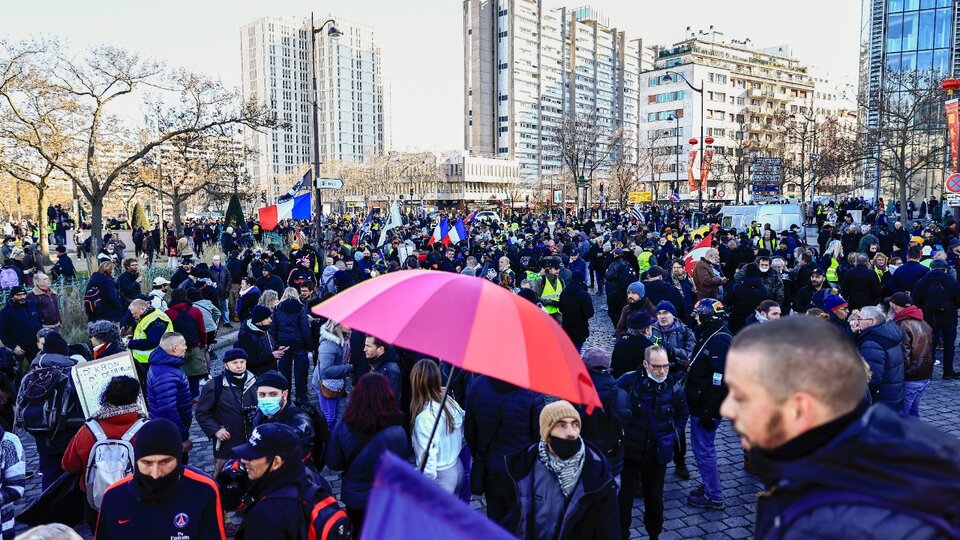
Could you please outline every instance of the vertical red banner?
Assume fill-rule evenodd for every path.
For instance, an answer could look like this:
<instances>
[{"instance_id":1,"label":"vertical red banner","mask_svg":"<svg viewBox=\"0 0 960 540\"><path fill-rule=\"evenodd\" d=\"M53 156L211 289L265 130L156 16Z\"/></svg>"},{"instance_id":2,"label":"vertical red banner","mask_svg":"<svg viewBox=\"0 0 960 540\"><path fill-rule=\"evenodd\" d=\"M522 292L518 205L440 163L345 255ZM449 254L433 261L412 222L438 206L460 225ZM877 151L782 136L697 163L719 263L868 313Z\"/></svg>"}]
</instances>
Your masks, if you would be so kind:
<instances>
[{"instance_id":1,"label":"vertical red banner","mask_svg":"<svg viewBox=\"0 0 960 540\"><path fill-rule=\"evenodd\" d=\"M688 177L689 191L692 192L698 189L698 181L694 177L693 173L694 169L694 164L696 160L697 150L692 150L689 152L688 165Z\"/></svg>"},{"instance_id":2,"label":"vertical red banner","mask_svg":"<svg viewBox=\"0 0 960 540\"><path fill-rule=\"evenodd\" d=\"M948 141L950 150L951 166L951 172L956 172L960 171L960 140L960 100L956 99L946 101L945 105L948 134Z\"/></svg>"},{"instance_id":3,"label":"vertical red banner","mask_svg":"<svg viewBox=\"0 0 960 540\"><path fill-rule=\"evenodd\" d=\"M712 163L712 157L714 153L714 149L706 149L701 160L701 171L700 176L701 180L700 183L701 189L706 190L708 186L708 179Z\"/></svg>"}]
</instances>

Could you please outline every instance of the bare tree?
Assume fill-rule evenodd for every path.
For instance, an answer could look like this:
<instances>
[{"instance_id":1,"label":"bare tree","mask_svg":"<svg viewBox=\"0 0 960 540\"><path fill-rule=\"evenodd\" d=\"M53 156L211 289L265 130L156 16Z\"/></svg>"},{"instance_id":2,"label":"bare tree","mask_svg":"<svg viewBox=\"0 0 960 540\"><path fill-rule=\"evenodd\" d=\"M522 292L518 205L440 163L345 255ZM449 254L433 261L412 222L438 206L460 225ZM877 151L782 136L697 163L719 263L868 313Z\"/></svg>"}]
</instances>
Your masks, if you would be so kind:
<instances>
[{"instance_id":1,"label":"bare tree","mask_svg":"<svg viewBox=\"0 0 960 540\"><path fill-rule=\"evenodd\" d=\"M914 186L916 176L922 176L923 171L939 167L945 151L942 93L939 87L940 74L933 71L888 71L884 72L880 91L873 95L859 97L860 105L879 114L879 128L867 132L861 158L879 169L881 178L886 178L891 182L902 210L906 210L909 192Z\"/></svg>"},{"instance_id":2,"label":"bare tree","mask_svg":"<svg viewBox=\"0 0 960 540\"><path fill-rule=\"evenodd\" d=\"M256 128L277 126L275 113L252 102L241 103L237 92L225 89L220 82L184 71L171 71L134 53L108 46L97 47L77 58L65 56L60 43L42 43L4 44L0 50L0 97L8 134L20 145L31 149L56 170L70 179L91 206L93 246L96 251L101 243L104 201L120 178L157 147L178 137L238 124ZM138 93L147 90L159 92L155 129L138 136L113 113L117 104L135 98ZM56 120L52 130L70 137L71 151L65 155L55 152L45 134L49 117Z\"/></svg>"},{"instance_id":3,"label":"bare tree","mask_svg":"<svg viewBox=\"0 0 960 540\"><path fill-rule=\"evenodd\" d=\"M623 129L613 129L594 114L579 114L565 118L556 129L556 138L559 143L562 163L570 174L569 179L573 183L580 179L591 180L596 171L606 167L615 156L621 145L623 134Z\"/></svg>"},{"instance_id":4,"label":"bare tree","mask_svg":"<svg viewBox=\"0 0 960 540\"><path fill-rule=\"evenodd\" d=\"M676 154L678 150L673 143L676 135L668 130L658 129L647 130L647 135L634 144L637 146L637 158L633 173L633 179L624 186L629 189L618 191L622 209L626 207L627 197L627 192L634 190L637 184L637 178L649 173L651 188L653 195L653 201L659 200L659 187L663 173L668 170L671 161L676 159ZM679 192L679 181L675 178L668 182L671 192Z\"/></svg>"}]
</instances>

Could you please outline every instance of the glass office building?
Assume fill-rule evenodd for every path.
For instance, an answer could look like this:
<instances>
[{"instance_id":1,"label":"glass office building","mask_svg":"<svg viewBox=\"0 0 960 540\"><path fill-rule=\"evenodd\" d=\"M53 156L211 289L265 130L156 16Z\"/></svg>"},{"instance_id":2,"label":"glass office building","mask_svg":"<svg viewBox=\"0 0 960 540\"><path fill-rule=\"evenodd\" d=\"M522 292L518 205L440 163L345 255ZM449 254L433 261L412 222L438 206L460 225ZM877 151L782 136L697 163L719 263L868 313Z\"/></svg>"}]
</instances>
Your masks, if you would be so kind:
<instances>
[{"instance_id":1,"label":"glass office building","mask_svg":"<svg viewBox=\"0 0 960 540\"><path fill-rule=\"evenodd\" d=\"M879 99L884 87L884 80L891 72L904 71L935 72L934 81L938 86L941 79L960 74L960 42L958 38L958 2L954 0L863 0L861 18L860 76L859 89L862 104L860 117L865 135L883 132L883 120L879 111L872 109L868 104ZM942 173L941 163L923 174L929 177L922 179L917 197L938 195L939 177ZM870 187L883 173L870 163L863 169L863 185ZM942 144L941 140L931 144Z\"/></svg>"}]
</instances>

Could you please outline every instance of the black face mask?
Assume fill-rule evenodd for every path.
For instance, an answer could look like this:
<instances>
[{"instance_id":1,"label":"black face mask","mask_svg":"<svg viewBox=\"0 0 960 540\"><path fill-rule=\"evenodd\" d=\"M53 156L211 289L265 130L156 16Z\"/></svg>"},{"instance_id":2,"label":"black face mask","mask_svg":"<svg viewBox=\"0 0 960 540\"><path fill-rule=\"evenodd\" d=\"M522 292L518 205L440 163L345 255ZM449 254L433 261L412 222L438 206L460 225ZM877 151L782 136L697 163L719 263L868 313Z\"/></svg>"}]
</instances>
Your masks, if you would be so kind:
<instances>
[{"instance_id":1,"label":"black face mask","mask_svg":"<svg viewBox=\"0 0 960 540\"><path fill-rule=\"evenodd\" d=\"M147 475L141 474L135 465L134 483L139 495L139 499L147 503L157 503L165 501L172 497L176 490L182 473L182 468L178 466L173 472L158 479L155 479Z\"/></svg>"},{"instance_id":2,"label":"black face mask","mask_svg":"<svg viewBox=\"0 0 960 540\"><path fill-rule=\"evenodd\" d=\"M551 435L549 441L550 447L557 456L562 460L567 460L574 456L579 450L582 444L580 438L570 439L559 438Z\"/></svg>"}]
</instances>

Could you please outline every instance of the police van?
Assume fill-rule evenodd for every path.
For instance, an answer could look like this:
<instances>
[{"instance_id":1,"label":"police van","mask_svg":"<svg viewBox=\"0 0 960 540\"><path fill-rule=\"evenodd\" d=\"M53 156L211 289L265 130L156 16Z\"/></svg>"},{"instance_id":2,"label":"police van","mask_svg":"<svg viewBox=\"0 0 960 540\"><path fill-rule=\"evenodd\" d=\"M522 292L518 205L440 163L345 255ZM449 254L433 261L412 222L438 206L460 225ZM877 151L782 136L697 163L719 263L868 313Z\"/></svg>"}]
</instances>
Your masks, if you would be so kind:
<instances>
[{"instance_id":1,"label":"police van","mask_svg":"<svg viewBox=\"0 0 960 540\"><path fill-rule=\"evenodd\" d=\"M761 205L738 205L724 206L721 212L721 227L725 229L735 228L739 232L745 231L751 222L755 221L761 226L768 223L773 231L778 232L789 229L792 224L803 228L803 216L801 206L797 204L765 204Z\"/></svg>"}]
</instances>

